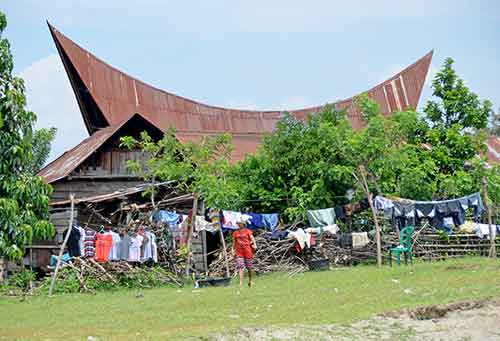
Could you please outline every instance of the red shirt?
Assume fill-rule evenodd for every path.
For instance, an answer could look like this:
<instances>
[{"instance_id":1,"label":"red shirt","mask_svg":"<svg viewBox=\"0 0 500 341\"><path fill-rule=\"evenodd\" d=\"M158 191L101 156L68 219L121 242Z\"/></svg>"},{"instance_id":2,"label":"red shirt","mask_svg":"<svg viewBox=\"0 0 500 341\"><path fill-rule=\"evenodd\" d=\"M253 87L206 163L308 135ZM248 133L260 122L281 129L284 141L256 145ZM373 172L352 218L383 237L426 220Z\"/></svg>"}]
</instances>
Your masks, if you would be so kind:
<instances>
[{"instance_id":1,"label":"red shirt","mask_svg":"<svg viewBox=\"0 0 500 341\"><path fill-rule=\"evenodd\" d=\"M246 228L242 228L233 232L232 237L233 235L233 240L235 252L236 256L244 258L249 259L253 258L254 251L252 247L251 237L252 235L252 231Z\"/></svg>"},{"instance_id":2,"label":"red shirt","mask_svg":"<svg viewBox=\"0 0 500 341\"><path fill-rule=\"evenodd\" d=\"M95 259L99 262L107 262L109 257L109 253L112 246L113 240L112 242L112 237L110 234L106 234L98 233L96 239L96 248Z\"/></svg>"}]
</instances>

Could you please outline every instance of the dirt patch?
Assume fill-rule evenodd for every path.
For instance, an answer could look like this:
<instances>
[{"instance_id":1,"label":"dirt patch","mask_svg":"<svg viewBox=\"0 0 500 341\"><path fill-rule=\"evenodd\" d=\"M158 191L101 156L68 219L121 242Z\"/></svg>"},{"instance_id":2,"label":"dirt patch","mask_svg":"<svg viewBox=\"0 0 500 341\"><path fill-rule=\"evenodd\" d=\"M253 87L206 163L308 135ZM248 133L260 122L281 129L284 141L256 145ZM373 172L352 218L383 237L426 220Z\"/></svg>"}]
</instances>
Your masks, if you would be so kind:
<instances>
[{"instance_id":1,"label":"dirt patch","mask_svg":"<svg viewBox=\"0 0 500 341\"><path fill-rule=\"evenodd\" d=\"M500 340L500 329L498 325L500 318L500 299L483 299L474 301L469 301L415 308L381 314L372 319L361 321L348 325L331 324L327 325L300 325L282 328L273 327L253 328L241 328L229 334L213 336L215 340L309 340L313 339L330 340Z\"/></svg>"},{"instance_id":2,"label":"dirt patch","mask_svg":"<svg viewBox=\"0 0 500 341\"><path fill-rule=\"evenodd\" d=\"M488 304L496 305L500 305L500 299L486 298L485 299L470 301L465 301L447 304L435 305L419 307L384 313L379 316L385 317L396 318L406 315L415 320L429 320L443 318L449 313L455 311L463 311L481 308Z\"/></svg>"}]
</instances>

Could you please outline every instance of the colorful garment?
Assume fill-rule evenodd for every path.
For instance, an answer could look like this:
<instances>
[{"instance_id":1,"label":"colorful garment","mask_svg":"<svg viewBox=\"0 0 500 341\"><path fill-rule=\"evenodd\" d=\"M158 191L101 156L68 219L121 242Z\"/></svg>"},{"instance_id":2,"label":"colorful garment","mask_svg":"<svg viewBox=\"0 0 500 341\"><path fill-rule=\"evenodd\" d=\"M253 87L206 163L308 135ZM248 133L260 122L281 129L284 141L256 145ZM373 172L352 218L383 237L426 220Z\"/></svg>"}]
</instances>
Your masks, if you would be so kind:
<instances>
[{"instance_id":1,"label":"colorful garment","mask_svg":"<svg viewBox=\"0 0 500 341\"><path fill-rule=\"evenodd\" d=\"M129 256L128 260L132 262L138 262L140 261L141 253L141 247L143 242L143 238L140 234L130 238L130 241Z\"/></svg>"},{"instance_id":2,"label":"colorful garment","mask_svg":"<svg viewBox=\"0 0 500 341\"><path fill-rule=\"evenodd\" d=\"M105 234L99 233L96 237L96 252L95 257L96 261L101 262L107 262L109 259L109 255L111 247L112 249L113 240L112 236L109 234Z\"/></svg>"},{"instance_id":3,"label":"colorful garment","mask_svg":"<svg viewBox=\"0 0 500 341\"><path fill-rule=\"evenodd\" d=\"M251 258L236 257L235 259L236 265L236 270L251 269L253 268L253 259Z\"/></svg>"},{"instance_id":4,"label":"colorful garment","mask_svg":"<svg viewBox=\"0 0 500 341\"><path fill-rule=\"evenodd\" d=\"M241 228L233 232L233 240L235 252L236 257L241 257L247 259L253 258L254 251L252 247L252 240L251 238L253 234L252 231L246 228Z\"/></svg>"},{"instance_id":5,"label":"colorful garment","mask_svg":"<svg viewBox=\"0 0 500 341\"><path fill-rule=\"evenodd\" d=\"M230 211L223 211L223 219L224 217L223 226L224 228L234 230L238 229L237 221L243 221L248 222L251 220L251 216L247 214L244 214L240 212Z\"/></svg>"},{"instance_id":6,"label":"colorful garment","mask_svg":"<svg viewBox=\"0 0 500 341\"><path fill-rule=\"evenodd\" d=\"M112 245L109 252L109 256L108 257L110 261L116 261L120 260L120 249L121 239L119 234L115 232L112 231L105 233L111 235L112 239Z\"/></svg>"},{"instance_id":7,"label":"colorful garment","mask_svg":"<svg viewBox=\"0 0 500 341\"><path fill-rule=\"evenodd\" d=\"M84 246L84 256L93 258L95 255L95 245L96 233L94 230L90 229L85 229Z\"/></svg>"}]
</instances>

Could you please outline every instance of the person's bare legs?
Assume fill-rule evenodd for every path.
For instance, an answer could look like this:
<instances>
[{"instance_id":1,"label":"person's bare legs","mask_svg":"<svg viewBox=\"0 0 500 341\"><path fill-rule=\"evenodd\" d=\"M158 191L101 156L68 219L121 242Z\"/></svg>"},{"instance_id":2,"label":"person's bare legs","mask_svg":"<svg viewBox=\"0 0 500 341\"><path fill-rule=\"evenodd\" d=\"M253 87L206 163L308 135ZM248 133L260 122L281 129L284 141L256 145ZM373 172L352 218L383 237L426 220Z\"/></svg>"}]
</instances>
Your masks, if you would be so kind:
<instances>
[{"instance_id":1,"label":"person's bare legs","mask_svg":"<svg viewBox=\"0 0 500 341\"><path fill-rule=\"evenodd\" d=\"M248 273L249 281L248 286L251 287L254 285L253 280L253 276L252 269L250 268L248 268Z\"/></svg>"},{"instance_id":2,"label":"person's bare legs","mask_svg":"<svg viewBox=\"0 0 500 341\"><path fill-rule=\"evenodd\" d=\"M243 286L244 274L244 268L240 269L239 270L239 274L240 284L239 284L241 288Z\"/></svg>"}]
</instances>

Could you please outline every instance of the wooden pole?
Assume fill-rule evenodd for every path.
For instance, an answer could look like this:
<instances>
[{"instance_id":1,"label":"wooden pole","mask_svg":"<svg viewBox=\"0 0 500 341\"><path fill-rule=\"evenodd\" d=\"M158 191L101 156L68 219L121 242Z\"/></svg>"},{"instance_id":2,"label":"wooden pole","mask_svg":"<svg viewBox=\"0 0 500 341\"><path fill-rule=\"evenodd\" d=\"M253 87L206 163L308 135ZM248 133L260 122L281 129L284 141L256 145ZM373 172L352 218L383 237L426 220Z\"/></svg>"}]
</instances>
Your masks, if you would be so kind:
<instances>
[{"instance_id":1,"label":"wooden pole","mask_svg":"<svg viewBox=\"0 0 500 341\"><path fill-rule=\"evenodd\" d=\"M186 245L187 247L187 259L186 272L186 276L189 276L190 269L192 260L191 249L191 240L192 232L194 228L196 221L196 216L198 204L198 195L194 193L193 205L191 221L189 225L188 224L187 239Z\"/></svg>"},{"instance_id":2,"label":"wooden pole","mask_svg":"<svg viewBox=\"0 0 500 341\"><path fill-rule=\"evenodd\" d=\"M61 262L61 259L66 245L70 235L73 223L74 213L74 194L70 194L71 209L70 214L69 226L64 240L61 246L58 257L56 267L54 272L49 290L49 297L52 296L54 286Z\"/></svg>"},{"instance_id":3,"label":"wooden pole","mask_svg":"<svg viewBox=\"0 0 500 341\"><path fill-rule=\"evenodd\" d=\"M222 230L222 223L219 218L219 223L220 227L219 230L221 242L223 247L223 251L225 262L226 274L226 278L229 278L230 276L229 266L226 245Z\"/></svg>"},{"instance_id":4,"label":"wooden pole","mask_svg":"<svg viewBox=\"0 0 500 341\"><path fill-rule=\"evenodd\" d=\"M490 242L489 257L492 258L496 258L496 241L495 243L496 238L494 236L495 234L493 228L492 221L491 206L488 193L487 184L487 179L483 177L482 182L483 188L483 192L487 214L489 229Z\"/></svg>"},{"instance_id":5,"label":"wooden pole","mask_svg":"<svg viewBox=\"0 0 500 341\"><path fill-rule=\"evenodd\" d=\"M377 251L377 264L380 268L382 266L382 262L381 239L381 233L379 224L375 209L373 203L373 199L372 194L369 189L365 174L366 172L364 167L365 166L361 165L357 168L359 169L362 181L362 186L365 193L368 199L369 205L371 210L375 225L376 233L375 232Z\"/></svg>"}]
</instances>

